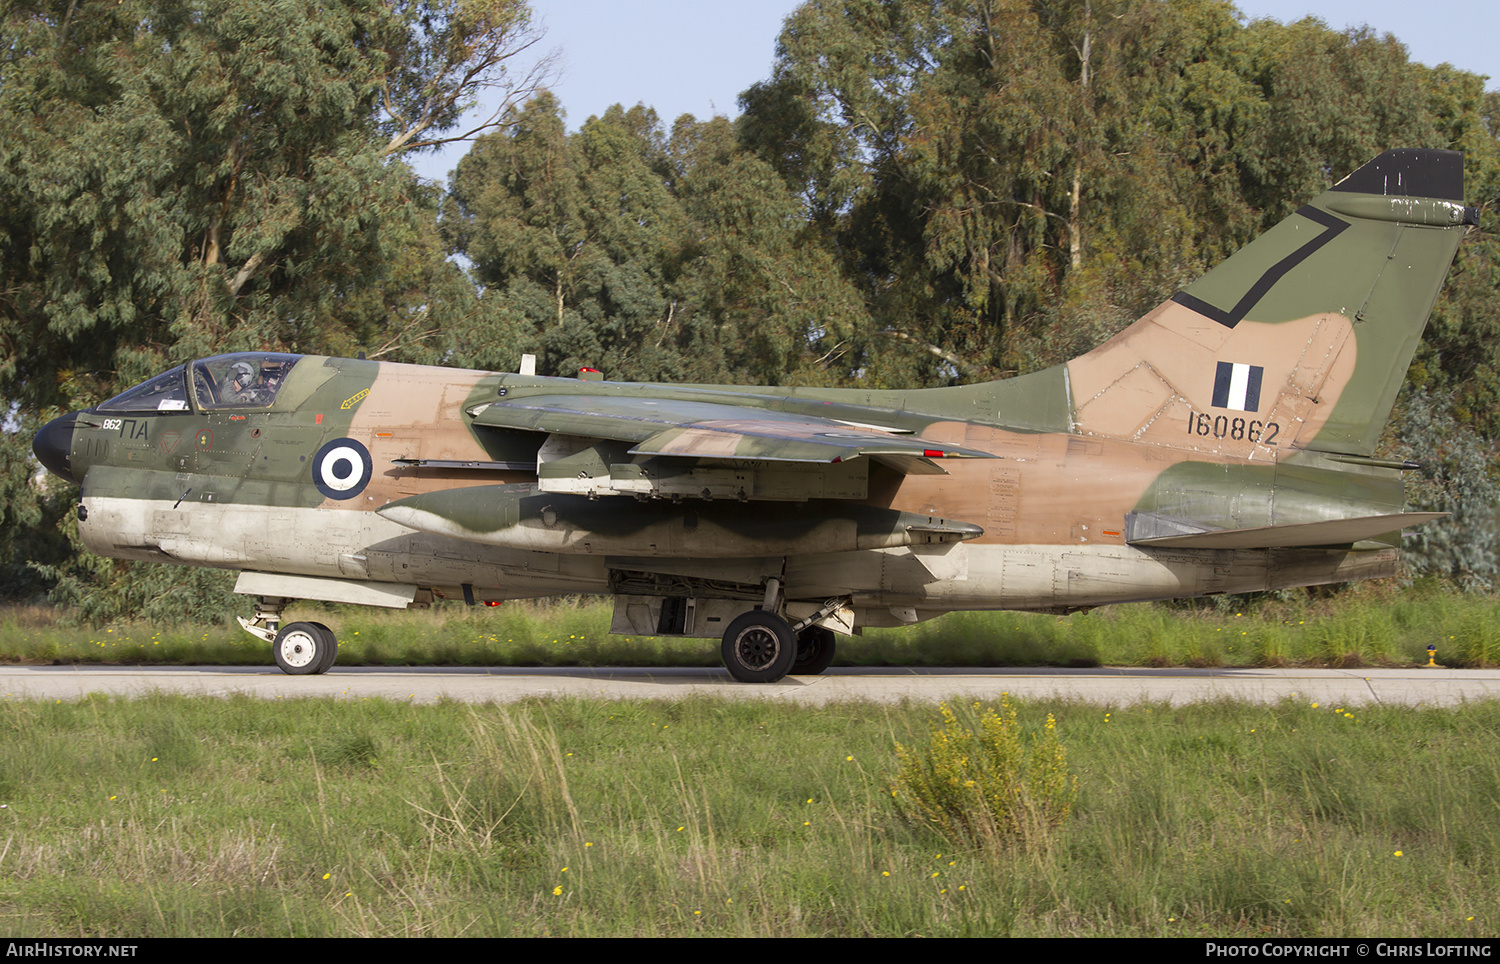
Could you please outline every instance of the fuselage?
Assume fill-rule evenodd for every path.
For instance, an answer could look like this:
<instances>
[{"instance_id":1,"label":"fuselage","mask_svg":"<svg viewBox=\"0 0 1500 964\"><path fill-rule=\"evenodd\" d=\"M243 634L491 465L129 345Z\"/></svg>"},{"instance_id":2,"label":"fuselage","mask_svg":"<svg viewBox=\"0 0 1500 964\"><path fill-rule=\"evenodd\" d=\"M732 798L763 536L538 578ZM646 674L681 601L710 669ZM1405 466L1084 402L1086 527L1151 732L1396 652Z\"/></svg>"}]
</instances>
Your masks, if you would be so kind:
<instances>
[{"instance_id":1,"label":"fuselage","mask_svg":"<svg viewBox=\"0 0 1500 964\"><path fill-rule=\"evenodd\" d=\"M1403 526L1432 522L1441 512L1404 512L1403 463L1373 455L1460 240L1479 213L1464 205L1463 156L1450 150L1398 149L1377 156L1097 348L1054 368L993 383L905 392L634 384L480 372L263 352L217 356L186 364L39 431L33 447L47 468L81 484L80 531L87 546L107 556L239 569L236 590L259 599L249 631L266 640L287 673L326 672L337 644L325 625L278 622L291 598L407 607L440 596L475 602L577 591L614 596L613 632L720 637L725 666L739 680L762 683L828 668L836 635L966 609L1070 610L1112 603L1342 582L1393 573Z\"/></svg>"},{"instance_id":2,"label":"fuselage","mask_svg":"<svg viewBox=\"0 0 1500 964\"><path fill-rule=\"evenodd\" d=\"M1237 457L1203 452L1202 437L1183 431L1183 446L1003 427L1004 411L978 411L967 421L953 416L954 398L905 392L898 412L881 392L644 386L556 379L317 357L250 354L202 360L175 371L182 386L130 393L39 432L37 448L49 466L80 481L80 534L90 550L114 557L407 586L486 601L570 592L615 593L624 574L723 576L725 585L752 585L767 556L778 557L787 600L849 596L864 625L893 624L955 609L1071 609L1111 603L1314 584L1389 574L1395 565L1395 548L1170 549L1134 547L1127 542L1129 515L1209 501L1226 527L1401 510L1400 478L1387 469L1324 465L1307 453L1286 462L1252 449ZM545 472L547 434L480 430L468 413L492 400L557 389L605 400L640 391L690 401L734 397L746 409L805 414L909 432L993 456L943 460L941 472L906 473L869 459L809 472L750 457L733 462L772 503L719 499L660 499L647 519L629 519L639 501L556 488L543 498L563 519L502 528L482 542L413 529L377 511L413 497L474 486L535 486ZM215 375L244 357L260 367L269 357L283 368L274 392L239 402L216 395ZM961 537L924 540L881 535L879 509L970 527Z\"/></svg>"}]
</instances>

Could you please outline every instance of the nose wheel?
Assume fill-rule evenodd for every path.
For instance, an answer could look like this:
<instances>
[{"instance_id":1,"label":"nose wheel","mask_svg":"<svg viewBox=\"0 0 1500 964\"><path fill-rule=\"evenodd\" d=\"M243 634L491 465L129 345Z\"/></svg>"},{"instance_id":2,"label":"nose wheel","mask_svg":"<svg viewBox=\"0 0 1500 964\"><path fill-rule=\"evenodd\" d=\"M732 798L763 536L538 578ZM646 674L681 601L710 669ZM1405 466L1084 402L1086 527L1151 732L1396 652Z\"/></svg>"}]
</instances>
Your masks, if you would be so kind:
<instances>
[{"instance_id":1,"label":"nose wheel","mask_svg":"<svg viewBox=\"0 0 1500 964\"><path fill-rule=\"evenodd\" d=\"M322 623L296 622L281 628L272 643L273 655L278 666L284 672L291 675L312 675L325 673L333 665L337 655L337 641L332 631Z\"/></svg>"}]
</instances>

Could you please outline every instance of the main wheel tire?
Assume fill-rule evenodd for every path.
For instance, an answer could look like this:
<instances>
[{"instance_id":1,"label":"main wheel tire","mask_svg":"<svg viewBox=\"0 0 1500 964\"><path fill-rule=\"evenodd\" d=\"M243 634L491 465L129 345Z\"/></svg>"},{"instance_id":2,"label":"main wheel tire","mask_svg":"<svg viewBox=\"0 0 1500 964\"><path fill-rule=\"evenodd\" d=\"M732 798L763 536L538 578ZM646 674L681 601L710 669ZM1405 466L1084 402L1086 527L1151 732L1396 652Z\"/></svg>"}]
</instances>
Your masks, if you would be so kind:
<instances>
[{"instance_id":1,"label":"main wheel tire","mask_svg":"<svg viewBox=\"0 0 1500 964\"><path fill-rule=\"evenodd\" d=\"M724 635L721 648L721 656L726 667L734 678L742 682L775 682L788 674L797 655L797 644L789 623L773 613L755 610L743 614L731 622Z\"/></svg>"},{"instance_id":2,"label":"main wheel tire","mask_svg":"<svg viewBox=\"0 0 1500 964\"><path fill-rule=\"evenodd\" d=\"M312 675L322 672L325 660L331 664L331 651L337 646L331 642L332 634L320 629L316 624L298 622L287 625L280 630L272 644L275 661L282 671L291 675Z\"/></svg>"},{"instance_id":3,"label":"main wheel tire","mask_svg":"<svg viewBox=\"0 0 1500 964\"><path fill-rule=\"evenodd\" d=\"M836 646L835 632L826 628L817 626L809 626L797 635L797 652L789 675L808 676L821 674L830 666L834 658Z\"/></svg>"},{"instance_id":4,"label":"main wheel tire","mask_svg":"<svg viewBox=\"0 0 1500 964\"><path fill-rule=\"evenodd\" d=\"M335 663L338 651L338 643L335 635L331 629L322 623L315 622L308 624L319 631L327 645L326 654L320 661L319 667L315 672L319 674L326 673Z\"/></svg>"}]
</instances>

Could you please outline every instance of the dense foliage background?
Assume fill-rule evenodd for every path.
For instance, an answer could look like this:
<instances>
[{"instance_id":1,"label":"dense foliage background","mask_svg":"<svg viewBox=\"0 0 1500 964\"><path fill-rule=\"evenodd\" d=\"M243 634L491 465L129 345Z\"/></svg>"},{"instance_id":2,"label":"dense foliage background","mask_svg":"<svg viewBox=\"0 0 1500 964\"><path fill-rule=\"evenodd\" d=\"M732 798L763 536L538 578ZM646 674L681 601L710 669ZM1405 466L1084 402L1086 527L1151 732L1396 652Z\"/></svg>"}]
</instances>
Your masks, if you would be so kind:
<instances>
[{"instance_id":1,"label":"dense foliage background","mask_svg":"<svg viewBox=\"0 0 1500 964\"><path fill-rule=\"evenodd\" d=\"M1500 433L1499 95L1472 73L1411 63L1396 38L1330 30L1318 22L1246 24L1221 0L809 0L786 21L773 74L742 94L740 119L680 117L668 126L647 107L614 108L568 132L521 0L11 0L0 7L0 390L9 414L0 442L0 589L10 597L88 589L97 615L136 610L181 575L81 557L65 530L75 491L34 481L29 435L46 417L92 404L179 361L230 349L318 352L502 369L530 350L548 375L591 364L620 379L917 387L1006 377L1060 362L1098 344L1346 173L1391 146L1463 149L1469 202L1480 209L1434 313L1385 448L1425 464L1413 502L1458 512L1408 552L1415 569L1483 588L1497 571L1493 441ZM405 163L413 154L465 136L474 140L447 188L419 180ZM461 107L477 97L497 110L490 126L461 127Z\"/></svg>"}]
</instances>

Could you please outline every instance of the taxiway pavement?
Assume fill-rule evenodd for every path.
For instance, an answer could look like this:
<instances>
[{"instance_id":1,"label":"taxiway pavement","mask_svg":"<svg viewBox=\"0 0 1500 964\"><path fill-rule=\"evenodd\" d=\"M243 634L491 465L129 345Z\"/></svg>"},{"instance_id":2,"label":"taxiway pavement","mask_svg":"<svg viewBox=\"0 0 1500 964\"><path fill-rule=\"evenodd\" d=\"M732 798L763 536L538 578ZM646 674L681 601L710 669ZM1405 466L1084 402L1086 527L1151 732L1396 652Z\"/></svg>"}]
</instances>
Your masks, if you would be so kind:
<instances>
[{"instance_id":1,"label":"taxiway pavement","mask_svg":"<svg viewBox=\"0 0 1500 964\"><path fill-rule=\"evenodd\" d=\"M1220 700L1271 702L1292 699L1351 705L1378 704L1445 706L1500 697L1500 670L1427 669L1111 668L1068 669L1046 668L947 669L835 668L817 677L790 677L771 685L735 683L722 668L430 668L336 667L324 676L290 677L271 667L189 667L0 666L0 699L78 699L94 693L130 697L160 692L226 697L237 693L267 699L329 697L348 700L378 698L426 703L447 699L471 702L509 702L530 698L665 699L699 696L727 699L772 699L815 705L847 701L899 702L903 700L994 699L1004 694L1027 699L1082 700L1100 704L1127 705L1144 701L1174 704Z\"/></svg>"}]
</instances>

